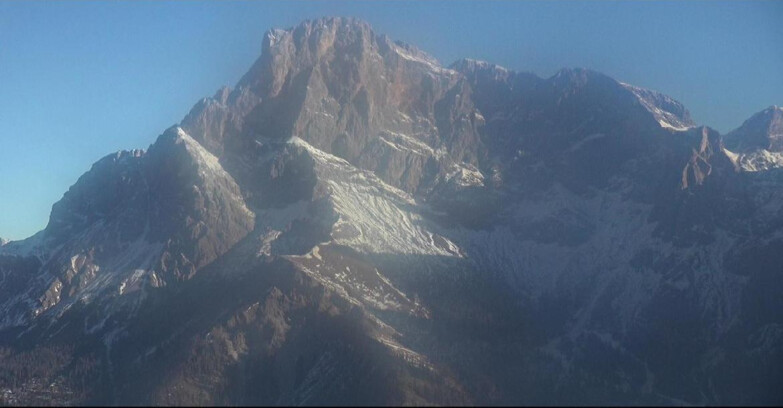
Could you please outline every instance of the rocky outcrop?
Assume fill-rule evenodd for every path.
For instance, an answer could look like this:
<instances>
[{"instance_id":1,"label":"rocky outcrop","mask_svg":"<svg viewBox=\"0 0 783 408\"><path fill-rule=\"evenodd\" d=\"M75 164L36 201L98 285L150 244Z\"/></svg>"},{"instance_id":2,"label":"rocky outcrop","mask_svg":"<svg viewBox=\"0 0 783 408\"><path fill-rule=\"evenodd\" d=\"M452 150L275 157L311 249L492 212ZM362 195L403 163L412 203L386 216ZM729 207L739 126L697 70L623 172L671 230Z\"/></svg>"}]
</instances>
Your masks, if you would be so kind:
<instances>
[{"instance_id":1,"label":"rocky outcrop","mask_svg":"<svg viewBox=\"0 0 783 408\"><path fill-rule=\"evenodd\" d=\"M34 273L36 284L29 286L29 295L16 301L37 305L28 313L35 316L59 305L59 311L65 310L76 301L89 298L110 299L117 293L122 295L148 287L157 287L191 278L197 270L210 263L229 249L254 228L254 214L248 209L234 180L223 170L215 157L177 126L165 132L149 150L124 151L101 159L55 204L47 228L35 239L43 243L44 250L39 251L37 259L44 263Z\"/></svg>"},{"instance_id":2,"label":"rocky outcrop","mask_svg":"<svg viewBox=\"0 0 783 408\"><path fill-rule=\"evenodd\" d=\"M726 154L731 158L738 170L752 172L769 170L783 167L783 108L773 106L754 115L743 123L743 125L726 135L724 141L727 149Z\"/></svg>"},{"instance_id":3,"label":"rocky outcrop","mask_svg":"<svg viewBox=\"0 0 783 408\"><path fill-rule=\"evenodd\" d=\"M747 120L738 128L734 130L725 136L725 142L727 149L736 152L742 152L743 153L762 149L771 152L783 152L783 107L772 106L764 110L755 114Z\"/></svg>"},{"instance_id":4,"label":"rocky outcrop","mask_svg":"<svg viewBox=\"0 0 783 408\"><path fill-rule=\"evenodd\" d=\"M630 90L638 99L641 104L652 114L662 127L678 131L686 130L696 125L691 119L689 111L679 102L661 93L641 88L626 84L622 85Z\"/></svg>"}]
</instances>

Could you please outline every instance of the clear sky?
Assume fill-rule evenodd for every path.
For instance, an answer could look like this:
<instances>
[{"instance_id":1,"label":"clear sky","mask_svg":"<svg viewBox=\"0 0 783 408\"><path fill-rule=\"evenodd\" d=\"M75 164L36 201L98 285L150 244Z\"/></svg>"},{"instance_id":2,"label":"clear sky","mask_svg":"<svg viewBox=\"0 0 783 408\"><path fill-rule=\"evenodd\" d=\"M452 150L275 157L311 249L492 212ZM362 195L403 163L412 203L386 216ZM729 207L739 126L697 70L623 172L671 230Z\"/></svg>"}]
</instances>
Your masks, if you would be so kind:
<instances>
[{"instance_id":1,"label":"clear sky","mask_svg":"<svg viewBox=\"0 0 783 408\"><path fill-rule=\"evenodd\" d=\"M263 32L274 27L287 28L306 18L342 15L363 18L377 31L418 46L447 65L462 56L480 59L547 77L562 67L584 67L601 71L619 80L666 93L687 105L696 121L725 132L739 126L748 116L773 104L783 105L783 1L584 1L410 1L368 2L244 1L181 1L33 2L0 0L0 237L20 240L45 227L52 204L99 158L119 149L146 148L165 128L180 121L196 101L215 92L221 85L234 85L260 53Z\"/></svg>"}]
</instances>

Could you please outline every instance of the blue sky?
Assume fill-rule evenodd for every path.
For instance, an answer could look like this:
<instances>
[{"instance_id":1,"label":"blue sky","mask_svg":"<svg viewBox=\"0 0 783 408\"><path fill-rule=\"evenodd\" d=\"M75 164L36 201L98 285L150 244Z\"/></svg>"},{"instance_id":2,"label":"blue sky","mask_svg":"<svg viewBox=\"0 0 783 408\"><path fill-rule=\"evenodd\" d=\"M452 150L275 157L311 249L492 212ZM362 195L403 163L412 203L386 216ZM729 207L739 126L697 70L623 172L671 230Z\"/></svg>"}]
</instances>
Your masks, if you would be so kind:
<instances>
[{"instance_id":1,"label":"blue sky","mask_svg":"<svg viewBox=\"0 0 783 408\"><path fill-rule=\"evenodd\" d=\"M461 57L482 59L547 77L562 67L584 67L598 70L624 82L662 91L686 104L696 121L726 133L752 114L773 104L783 105L783 2L661 1L554 1L410 1L369 2L290 1L236 2L68 1L46 2L0 1L0 238L24 239L46 225L51 206L97 159L118 149L145 148L167 127L179 121L199 98L212 95L221 85L233 85L259 55L263 33L273 27L289 27L306 18L338 15L357 16L367 21L379 32L416 45L447 64Z\"/></svg>"}]
</instances>

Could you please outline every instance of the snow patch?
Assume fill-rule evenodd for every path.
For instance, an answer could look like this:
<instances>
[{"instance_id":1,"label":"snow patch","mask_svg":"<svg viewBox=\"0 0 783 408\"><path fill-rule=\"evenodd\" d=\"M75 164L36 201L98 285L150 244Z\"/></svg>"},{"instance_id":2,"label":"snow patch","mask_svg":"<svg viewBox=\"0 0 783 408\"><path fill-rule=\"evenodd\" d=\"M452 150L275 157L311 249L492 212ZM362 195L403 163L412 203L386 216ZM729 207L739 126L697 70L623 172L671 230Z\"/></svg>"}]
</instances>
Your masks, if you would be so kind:
<instances>
[{"instance_id":1,"label":"snow patch","mask_svg":"<svg viewBox=\"0 0 783 408\"><path fill-rule=\"evenodd\" d=\"M623 87L632 92L639 102L651 113L662 128L669 129L675 131L685 131L694 126L686 123L675 114L671 112L662 109L658 107L653 99L661 99L667 104L681 105L677 101L665 95L628 84L620 82Z\"/></svg>"},{"instance_id":2,"label":"snow patch","mask_svg":"<svg viewBox=\"0 0 783 408\"><path fill-rule=\"evenodd\" d=\"M760 172L783 167L783 152L771 152L765 149L761 149L747 153L734 153L724 148L723 151L726 155L741 171L750 172Z\"/></svg>"},{"instance_id":3,"label":"snow patch","mask_svg":"<svg viewBox=\"0 0 783 408\"><path fill-rule=\"evenodd\" d=\"M424 65L431 71L439 74L456 75L457 71L450 69L441 67L439 63L434 59L421 52L414 54L404 48L397 45L398 44L393 44L394 49L397 54L404 59L415 63Z\"/></svg>"},{"instance_id":4,"label":"snow patch","mask_svg":"<svg viewBox=\"0 0 783 408\"><path fill-rule=\"evenodd\" d=\"M457 257L461 256L459 252L454 250L458 246L443 236L433 241L431 227L421 214L418 203L407 193L384 182L372 172L358 169L345 160L319 150L298 137L293 137L290 142L305 148L317 162L316 171L322 175L321 180L328 189L329 198L339 218L333 227L332 236L335 243L348 246L365 253L424 254ZM446 244L435 244L436 240Z\"/></svg>"}]
</instances>

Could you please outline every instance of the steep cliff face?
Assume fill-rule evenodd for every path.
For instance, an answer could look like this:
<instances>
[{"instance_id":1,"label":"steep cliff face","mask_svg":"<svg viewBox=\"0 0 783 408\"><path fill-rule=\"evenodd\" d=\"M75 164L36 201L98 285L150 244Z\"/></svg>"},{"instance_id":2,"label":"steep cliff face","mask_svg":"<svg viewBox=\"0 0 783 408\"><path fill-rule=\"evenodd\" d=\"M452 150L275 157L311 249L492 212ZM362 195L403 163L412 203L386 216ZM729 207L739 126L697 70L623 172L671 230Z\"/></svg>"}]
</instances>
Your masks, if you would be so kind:
<instances>
[{"instance_id":1,"label":"steep cliff face","mask_svg":"<svg viewBox=\"0 0 783 408\"><path fill-rule=\"evenodd\" d=\"M783 108L771 106L748 119L738 128L726 135L725 142L728 153L735 165L745 171L762 171L783 167Z\"/></svg>"},{"instance_id":2,"label":"steep cliff face","mask_svg":"<svg viewBox=\"0 0 783 408\"><path fill-rule=\"evenodd\" d=\"M783 151L783 107L772 106L762 111L757 113L747 120L738 128L726 135L726 147L735 152L744 152L762 149L772 152L778 152Z\"/></svg>"},{"instance_id":3,"label":"steep cliff face","mask_svg":"<svg viewBox=\"0 0 783 408\"><path fill-rule=\"evenodd\" d=\"M470 100L470 90L465 80L455 71L441 67L434 59L411 46L394 42L387 37L374 34L364 22L338 18L306 22L290 30L272 30L265 35L262 56L227 97L228 105L215 98L197 105L182 126L209 147L214 143L217 155L224 153L215 141L229 139L229 155L241 155L255 144L298 137L320 150L338 156L363 169L374 171L386 182L410 193L431 188L437 176L442 176L452 167L466 163L476 166L482 153L477 130L481 123ZM204 123L216 124L230 122L232 126L214 125L205 128ZM240 110L232 100L245 100Z\"/></svg>"},{"instance_id":4,"label":"steep cliff face","mask_svg":"<svg viewBox=\"0 0 783 408\"><path fill-rule=\"evenodd\" d=\"M329 17L266 33L260 57L234 89L224 88L197 103L179 125L166 130L147 151L120 152L98 161L54 206L47 228L28 240L0 244L0 368L0 385L11 390L16 402L38 402L40 381L55 384L57 402L159 404L322 404L705 403L777 403L782 343L780 258L783 178L777 164L780 108L769 108L724 137L707 127L696 127L680 102L585 69L563 69L549 79L512 71L487 62L463 59L445 68L424 52L375 33L364 21ZM38 364L48 355L61 355L49 364Z\"/></svg>"},{"instance_id":5,"label":"steep cliff face","mask_svg":"<svg viewBox=\"0 0 783 408\"><path fill-rule=\"evenodd\" d=\"M14 302L16 322L24 322L53 308L60 314L79 301L99 300L114 303L113 297L129 294L136 301L146 287L159 287L192 277L196 270L214 261L254 228L254 215L246 206L234 181L222 168L214 156L178 127L167 130L147 152L139 150L119 152L101 159L53 206L51 217L46 229L30 240L32 249L21 249L16 255L33 259L40 264L37 269L28 271L34 278L26 289L27 294ZM19 310L19 301L32 306L32 310ZM9 255L14 254L13 245L6 250Z\"/></svg>"}]
</instances>

